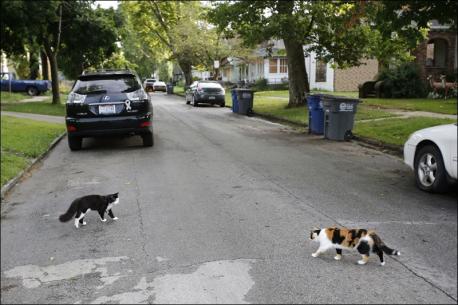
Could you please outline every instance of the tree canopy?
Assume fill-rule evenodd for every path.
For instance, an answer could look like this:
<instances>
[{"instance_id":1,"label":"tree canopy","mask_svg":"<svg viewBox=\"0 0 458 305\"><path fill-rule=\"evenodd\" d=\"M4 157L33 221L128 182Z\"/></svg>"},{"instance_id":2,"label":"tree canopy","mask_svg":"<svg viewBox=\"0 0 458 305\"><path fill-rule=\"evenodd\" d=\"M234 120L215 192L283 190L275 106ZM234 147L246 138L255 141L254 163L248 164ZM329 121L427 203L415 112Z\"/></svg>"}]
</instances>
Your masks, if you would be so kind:
<instances>
[{"instance_id":1,"label":"tree canopy","mask_svg":"<svg viewBox=\"0 0 458 305\"><path fill-rule=\"evenodd\" d=\"M102 62L116 50L114 44L117 39L116 25L114 21L114 11L99 9L93 10L91 7L92 1L76 1L64 0L56 1L49 0L45 1L2 1L2 17L1 21L2 49L7 55L24 55L26 51L31 54L30 58L36 58L42 49L50 61L53 99L53 103L60 103L58 71L60 62L63 73L70 77L75 77L84 67Z\"/></svg>"}]
</instances>

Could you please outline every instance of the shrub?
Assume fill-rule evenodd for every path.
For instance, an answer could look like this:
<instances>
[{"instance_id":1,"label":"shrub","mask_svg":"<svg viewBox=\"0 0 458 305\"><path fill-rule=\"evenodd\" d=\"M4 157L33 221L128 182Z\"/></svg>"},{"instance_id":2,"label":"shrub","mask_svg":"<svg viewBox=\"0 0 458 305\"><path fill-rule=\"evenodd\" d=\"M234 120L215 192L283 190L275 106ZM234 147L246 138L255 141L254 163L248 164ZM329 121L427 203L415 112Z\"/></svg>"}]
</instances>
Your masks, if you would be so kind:
<instances>
[{"instance_id":1,"label":"shrub","mask_svg":"<svg viewBox=\"0 0 458 305\"><path fill-rule=\"evenodd\" d=\"M420 76L418 67L413 63L404 63L395 68L382 70L377 77L377 81L384 81L384 92L386 97L401 98L406 98L425 97L427 93L426 85Z\"/></svg>"},{"instance_id":2,"label":"shrub","mask_svg":"<svg viewBox=\"0 0 458 305\"><path fill-rule=\"evenodd\" d=\"M268 87L268 80L264 78L263 78L255 81L255 83L253 87L254 88L258 91L263 91L267 89Z\"/></svg>"}]
</instances>

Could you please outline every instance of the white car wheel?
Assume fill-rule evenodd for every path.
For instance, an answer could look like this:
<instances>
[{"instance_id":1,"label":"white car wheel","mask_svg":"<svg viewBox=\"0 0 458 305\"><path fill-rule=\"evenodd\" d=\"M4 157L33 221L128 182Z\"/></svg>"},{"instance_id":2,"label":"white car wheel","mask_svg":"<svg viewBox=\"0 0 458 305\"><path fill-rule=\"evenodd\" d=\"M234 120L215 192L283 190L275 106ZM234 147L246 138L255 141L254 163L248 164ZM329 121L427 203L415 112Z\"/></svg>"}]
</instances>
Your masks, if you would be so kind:
<instances>
[{"instance_id":1,"label":"white car wheel","mask_svg":"<svg viewBox=\"0 0 458 305\"><path fill-rule=\"evenodd\" d=\"M425 191L432 192L441 192L445 191L448 185L446 173L444 164L440 150L435 146L429 145L420 149L417 153L415 159L415 173L417 186L421 189Z\"/></svg>"}]
</instances>

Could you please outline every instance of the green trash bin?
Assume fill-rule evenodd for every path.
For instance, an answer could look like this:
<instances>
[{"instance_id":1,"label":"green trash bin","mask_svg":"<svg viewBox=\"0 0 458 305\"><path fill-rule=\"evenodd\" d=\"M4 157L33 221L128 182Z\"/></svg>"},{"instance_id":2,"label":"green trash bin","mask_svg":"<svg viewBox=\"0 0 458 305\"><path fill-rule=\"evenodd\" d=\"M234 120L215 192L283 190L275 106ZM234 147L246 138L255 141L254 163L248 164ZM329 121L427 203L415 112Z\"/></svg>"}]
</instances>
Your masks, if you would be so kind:
<instances>
[{"instance_id":1,"label":"green trash bin","mask_svg":"<svg viewBox=\"0 0 458 305\"><path fill-rule=\"evenodd\" d=\"M357 110L358 99L354 99L343 97L326 95L321 98L323 104L324 116L324 137L331 140L349 140L353 138L352 130L354 125L354 117Z\"/></svg>"}]
</instances>

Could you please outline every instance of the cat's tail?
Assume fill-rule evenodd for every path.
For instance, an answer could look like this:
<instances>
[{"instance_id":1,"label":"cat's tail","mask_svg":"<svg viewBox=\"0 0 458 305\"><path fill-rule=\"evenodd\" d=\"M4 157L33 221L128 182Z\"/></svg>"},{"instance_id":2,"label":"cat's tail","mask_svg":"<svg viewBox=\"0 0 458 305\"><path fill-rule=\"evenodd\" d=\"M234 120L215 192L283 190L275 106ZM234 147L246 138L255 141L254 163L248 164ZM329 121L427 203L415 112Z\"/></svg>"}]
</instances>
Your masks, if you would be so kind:
<instances>
[{"instance_id":1,"label":"cat's tail","mask_svg":"<svg viewBox=\"0 0 458 305\"><path fill-rule=\"evenodd\" d=\"M378 235L374 233L369 234L372 238L374 242L375 246L376 246L381 250L388 255L401 255L401 253L397 250L395 250L385 245L384 243Z\"/></svg>"},{"instance_id":2,"label":"cat's tail","mask_svg":"<svg viewBox=\"0 0 458 305\"><path fill-rule=\"evenodd\" d=\"M66 213L59 216L59 220L62 222L66 222L70 220L75 214L77 210L77 203L75 202L73 202L70 206Z\"/></svg>"}]
</instances>

